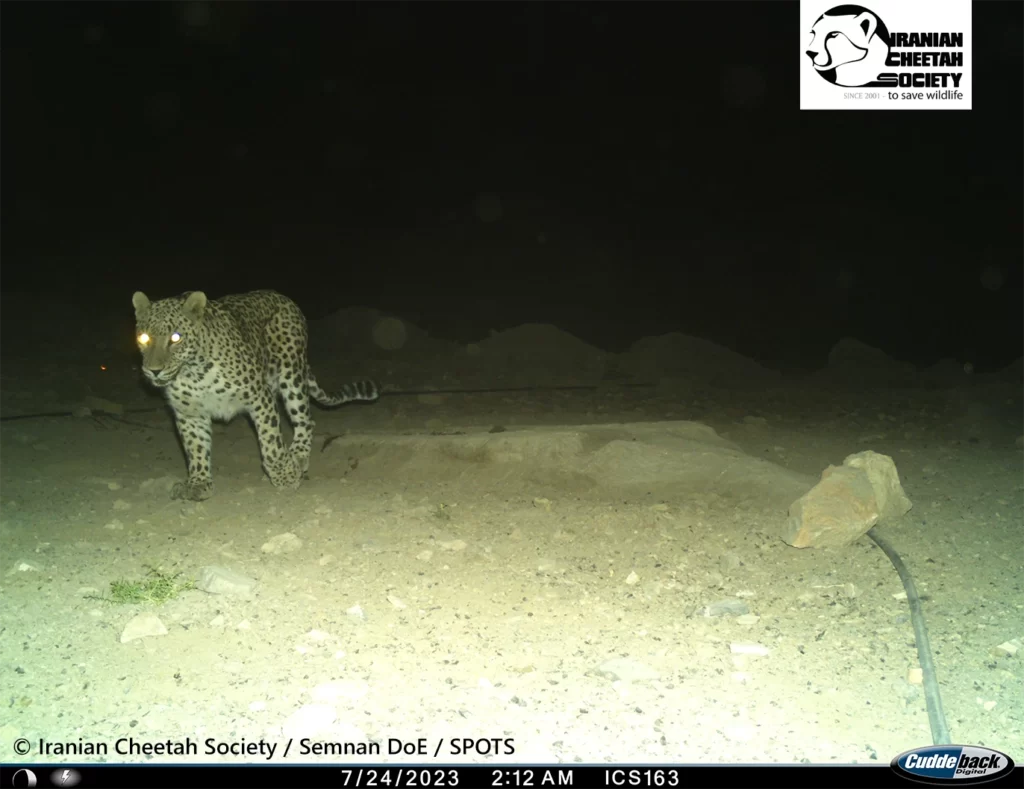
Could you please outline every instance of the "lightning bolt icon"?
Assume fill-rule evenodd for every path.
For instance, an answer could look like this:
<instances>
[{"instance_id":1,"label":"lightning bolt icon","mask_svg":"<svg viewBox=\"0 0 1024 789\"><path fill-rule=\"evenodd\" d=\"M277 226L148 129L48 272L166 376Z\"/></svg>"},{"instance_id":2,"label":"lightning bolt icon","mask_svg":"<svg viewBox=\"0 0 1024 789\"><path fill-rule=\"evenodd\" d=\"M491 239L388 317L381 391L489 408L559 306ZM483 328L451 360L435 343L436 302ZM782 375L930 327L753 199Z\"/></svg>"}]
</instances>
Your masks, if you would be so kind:
<instances>
[{"instance_id":1,"label":"lightning bolt icon","mask_svg":"<svg viewBox=\"0 0 1024 789\"><path fill-rule=\"evenodd\" d=\"M64 784L68 779L70 775L70 770L64 770L60 779L61 784Z\"/></svg>"}]
</instances>

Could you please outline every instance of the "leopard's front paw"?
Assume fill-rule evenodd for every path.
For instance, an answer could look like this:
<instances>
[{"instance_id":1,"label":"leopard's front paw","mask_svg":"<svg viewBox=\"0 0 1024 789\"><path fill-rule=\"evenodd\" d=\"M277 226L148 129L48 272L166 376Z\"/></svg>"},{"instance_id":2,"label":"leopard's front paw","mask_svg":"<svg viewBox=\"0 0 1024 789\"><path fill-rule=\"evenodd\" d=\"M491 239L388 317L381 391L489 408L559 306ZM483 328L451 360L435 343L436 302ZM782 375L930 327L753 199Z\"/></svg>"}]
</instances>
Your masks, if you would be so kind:
<instances>
[{"instance_id":1,"label":"leopard's front paw","mask_svg":"<svg viewBox=\"0 0 1024 789\"><path fill-rule=\"evenodd\" d=\"M202 501L211 497L213 492L213 485L212 480L204 479L198 479L174 484L171 490L171 500Z\"/></svg>"}]
</instances>

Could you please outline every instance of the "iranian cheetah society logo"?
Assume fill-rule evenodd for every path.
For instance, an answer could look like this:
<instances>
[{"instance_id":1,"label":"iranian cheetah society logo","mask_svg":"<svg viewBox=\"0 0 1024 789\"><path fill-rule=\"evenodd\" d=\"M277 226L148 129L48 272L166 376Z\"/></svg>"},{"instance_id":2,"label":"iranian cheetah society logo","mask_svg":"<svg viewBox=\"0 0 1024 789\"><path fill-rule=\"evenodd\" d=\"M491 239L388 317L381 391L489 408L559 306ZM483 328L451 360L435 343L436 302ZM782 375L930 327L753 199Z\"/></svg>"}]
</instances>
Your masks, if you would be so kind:
<instances>
[{"instance_id":1,"label":"iranian cheetah society logo","mask_svg":"<svg viewBox=\"0 0 1024 789\"><path fill-rule=\"evenodd\" d=\"M971 0L873 0L871 7L850 4L836 5L828 0L801 0L801 109L971 109L972 93L970 63L972 23Z\"/></svg>"}]
</instances>

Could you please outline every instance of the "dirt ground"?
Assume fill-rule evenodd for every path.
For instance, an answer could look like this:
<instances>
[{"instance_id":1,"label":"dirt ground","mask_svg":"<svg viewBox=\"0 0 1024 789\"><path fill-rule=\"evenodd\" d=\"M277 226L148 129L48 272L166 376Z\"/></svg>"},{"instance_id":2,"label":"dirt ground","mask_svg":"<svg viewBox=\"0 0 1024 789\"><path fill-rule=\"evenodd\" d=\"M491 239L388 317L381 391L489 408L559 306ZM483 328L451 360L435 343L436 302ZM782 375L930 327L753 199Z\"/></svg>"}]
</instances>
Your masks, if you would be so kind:
<instances>
[{"instance_id":1,"label":"dirt ground","mask_svg":"<svg viewBox=\"0 0 1024 789\"><path fill-rule=\"evenodd\" d=\"M779 539L789 504L812 486L824 468L867 448L893 457L913 508L903 519L876 527L904 557L922 594L950 730L955 742L984 745L1024 759L1023 657L999 655L996 646L1024 636L1024 475L1020 363L1002 373L966 375L956 363L916 372L850 344L819 374L786 379L716 346L679 335L644 340L624 355L605 354L548 326L524 326L466 347L451 346L365 311L350 311L313 325L315 368L324 387L370 375L387 391L378 403L316 411L317 433L309 480L297 491L276 491L262 474L255 434L243 418L214 429L214 497L203 503L171 502L167 491L186 471L169 413L140 380L124 342L49 357L45 368L4 352L0 457L0 761L139 762L147 757L114 753L114 741L274 743L274 762L743 762L886 763L899 752L931 742L922 689L908 678L918 663L902 583L884 555L867 537L842 550L794 550ZM256 582L250 594L212 594L195 588L160 606L104 603L112 581L145 577L148 567L194 579L213 565ZM141 612L157 615L168 632L121 643L124 626ZM108 744L109 751L67 758L38 752L41 743ZM266 754L206 754L155 756L167 761L264 761ZM387 755L390 738L427 741L431 756ZM351 745L349 756L300 754L300 740ZM456 737L481 741L467 754L450 752ZM706 608L724 600L728 613L707 617ZM19 737L29 740L28 754L13 751Z\"/></svg>"}]
</instances>

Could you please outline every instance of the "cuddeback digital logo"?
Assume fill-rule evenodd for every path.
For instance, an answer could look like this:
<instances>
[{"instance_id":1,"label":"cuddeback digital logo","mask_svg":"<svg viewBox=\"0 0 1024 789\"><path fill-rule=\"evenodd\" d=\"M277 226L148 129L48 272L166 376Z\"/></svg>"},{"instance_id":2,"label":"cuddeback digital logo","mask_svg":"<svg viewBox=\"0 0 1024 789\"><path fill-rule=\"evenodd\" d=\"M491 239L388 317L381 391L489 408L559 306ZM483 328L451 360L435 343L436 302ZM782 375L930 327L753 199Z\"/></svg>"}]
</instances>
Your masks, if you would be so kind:
<instances>
[{"instance_id":1,"label":"cuddeback digital logo","mask_svg":"<svg viewBox=\"0 0 1024 789\"><path fill-rule=\"evenodd\" d=\"M981 783L994 780L1013 771L1014 763L1006 754L980 746L942 745L921 748L905 752L892 760L891 768L903 777L917 782L938 785L965 785Z\"/></svg>"}]
</instances>

